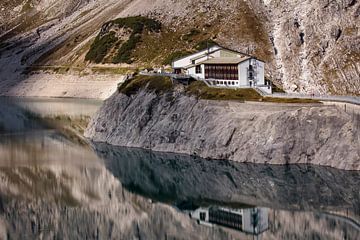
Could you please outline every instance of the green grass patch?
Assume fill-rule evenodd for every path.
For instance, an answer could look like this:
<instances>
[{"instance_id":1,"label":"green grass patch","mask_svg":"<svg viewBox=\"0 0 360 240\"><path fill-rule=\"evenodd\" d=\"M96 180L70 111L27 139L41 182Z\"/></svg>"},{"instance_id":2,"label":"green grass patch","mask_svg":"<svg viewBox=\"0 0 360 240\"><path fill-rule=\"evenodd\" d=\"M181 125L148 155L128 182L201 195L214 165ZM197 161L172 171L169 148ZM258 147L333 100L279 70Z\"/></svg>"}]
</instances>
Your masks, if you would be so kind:
<instances>
[{"instance_id":1,"label":"green grass patch","mask_svg":"<svg viewBox=\"0 0 360 240\"><path fill-rule=\"evenodd\" d=\"M170 54L164 59L163 64L166 65L170 65L174 60L184 57L193 53L195 52L192 51L183 50L181 51L177 51Z\"/></svg>"},{"instance_id":2,"label":"green grass patch","mask_svg":"<svg viewBox=\"0 0 360 240\"><path fill-rule=\"evenodd\" d=\"M196 82L193 82L187 87L186 92L191 95L193 95L201 99L214 100L223 100L254 101L261 101L263 97L259 94L253 89L232 89L218 88L214 88L208 87L204 82L198 81L194 81Z\"/></svg>"},{"instance_id":3,"label":"green grass patch","mask_svg":"<svg viewBox=\"0 0 360 240\"><path fill-rule=\"evenodd\" d=\"M262 100L264 102L281 103L321 103L320 101L312 99L293 98L281 98L267 97L263 97Z\"/></svg>"},{"instance_id":4,"label":"green grass patch","mask_svg":"<svg viewBox=\"0 0 360 240\"><path fill-rule=\"evenodd\" d=\"M156 20L145 17L139 16L133 17L121 18L110 21L106 23L102 26L102 30L96 38L90 48L90 49L85 58L85 60L93 62L98 63L104 62L105 57L109 54L110 50L113 49L117 50L115 56L111 58L111 62L116 64L119 63L127 63L129 64L133 62L132 54L134 50L141 41L143 32L146 30L150 32L159 32L161 29L161 23ZM120 29L122 28L131 29L131 33L128 40L124 42L120 40L115 36L115 32L109 30L112 26L116 26Z\"/></svg>"},{"instance_id":5,"label":"green grass patch","mask_svg":"<svg viewBox=\"0 0 360 240\"><path fill-rule=\"evenodd\" d=\"M97 63L101 63L107 54L108 52L118 40L118 38L116 37L114 32L111 32L101 37L99 34L95 39L95 40L91 46L89 51L86 55L84 60L89 61Z\"/></svg>"},{"instance_id":6,"label":"green grass patch","mask_svg":"<svg viewBox=\"0 0 360 240\"><path fill-rule=\"evenodd\" d=\"M111 21L108 23L116 24L118 27L123 28L128 28L132 29L134 34L138 34L142 33L145 28L149 31L153 31L157 32L161 30L161 23L156 20L141 16L133 16L135 17L119 18Z\"/></svg>"},{"instance_id":7,"label":"green grass patch","mask_svg":"<svg viewBox=\"0 0 360 240\"><path fill-rule=\"evenodd\" d=\"M159 94L167 92L173 89L173 85L171 79L167 77L155 76L137 76L134 78L126 81L118 87L119 94L120 93L122 93L127 95L128 96L134 95L135 94L140 90L145 88L157 94Z\"/></svg>"},{"instance_id":8,"label":"green grass patch","mask_svg":"<svg viewBox=\"0 0 360 240\"><path fill-rule=\"evenodd\" d=\"M251 88L232 89L218 88L214 88L208 87L204 82L198 81L193 82L187 87L186 92L191 95L195 96L201 99L210 100L225 100L248 101L266 102L279 103L320 103L320 101L311 99L289 98L282 98L264 97L260 95L257 91Z\"/></svg>"}]
</instances>

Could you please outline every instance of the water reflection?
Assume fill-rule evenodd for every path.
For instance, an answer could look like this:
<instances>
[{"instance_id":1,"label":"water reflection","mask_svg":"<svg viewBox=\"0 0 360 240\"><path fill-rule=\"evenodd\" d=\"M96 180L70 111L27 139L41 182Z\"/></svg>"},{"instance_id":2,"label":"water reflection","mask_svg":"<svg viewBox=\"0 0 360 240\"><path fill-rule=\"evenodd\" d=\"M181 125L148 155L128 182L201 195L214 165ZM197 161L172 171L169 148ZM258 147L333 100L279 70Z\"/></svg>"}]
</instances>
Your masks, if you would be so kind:
<instances>
[{"instance_id":1,"label":"water reflection","mask_svg":"<svg viewBox=\"0 0 360 240\"><path fill-rule=\"evenodd\" d=\"M8 103L0 106L0 112L6 113L6 119L12 119L13 123L6 122L4 115L0 115L0 122L6 123L6 131L0 134L0 239L263 239L360 239L360 198L359 194L360 173L327 168L303 166L275 166L244 164L222 161L211 161L187 156L153 152L136 149L130 149L94 143L90 146L76 145L55 130L44 129L38 122L28 117L17 104ZM12 128L8 126L21 126L21 128Z\"/></svg>"},{"instance_id":2,"label":"water reflection","mask_svg":"<svg viewBox=\"0 0 360 240\"><path fill-rule=\"evenodd\" d=\"M214 222L209 220L211 209L222 209L226 211L239 212L247 211L249 217L251 212L260 210L263 221L259 229L265 231L246 231L241 227L241 232L257 236L258 239L358 239L360 235L360 200L359 191L360 173L312 166L276 166L247 164L199 159L184 155L178 155L117 147L97 143L92 145L98 154L105 162L106 167L116 176L129 191L139 194L158 201L166 202L181 209L186 213L190 213L202 223L210 222L212 227ZM230 227L223 224L214 224L223 227ZM200 211L204 214L201 221Z\"/></svg>"},{"instance_id":3,"label":"water reflection","mask_svg":"<svg viewBox=\"0 0 360 240\"><path fill-rule=\"evenodd\" d=\"M268 230L269 226L268 215L270 210L266 208L252 208L236 209L224 207L214 206L206 208L199 208L193 211L189 211L189 216L194 219L200 224L203 224L212 227L215 225L221 226L234 229L239 231L258 236Z\"/></svg>"}]
</instances>

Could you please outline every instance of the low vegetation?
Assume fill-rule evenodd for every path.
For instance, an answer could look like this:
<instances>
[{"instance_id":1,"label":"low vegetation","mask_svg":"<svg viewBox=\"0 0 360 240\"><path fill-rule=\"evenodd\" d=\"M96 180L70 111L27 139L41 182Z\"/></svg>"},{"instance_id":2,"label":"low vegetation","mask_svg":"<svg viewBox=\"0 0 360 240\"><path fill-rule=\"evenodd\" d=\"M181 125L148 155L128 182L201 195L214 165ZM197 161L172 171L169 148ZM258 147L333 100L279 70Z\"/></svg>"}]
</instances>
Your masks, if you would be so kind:
<instances>
[{"instance_id":1,"label":"low vegetation","mask_svg":"<svg viewBox=\"0 0 360 240\"><path fill-rule=\"evenodd\" d=\"M208 87L204 82L196 81L190 84L187 88L187 93L196 96L201 99L212 100L225 100L248 101L268 102L281 103L319 103L319 101L311 99L286 98L262 97L257 91L251 88L234 89L214 88Z\"/></svg>"},{"instance_id":2,"label":"low vegetation","mask_svg":"<svg viewBox=\"0 0 360 240\"><path fill-rule=\"evenodd\" d=\"M139 90L147 88L150 91L152 91L158 94L159 94L172 90L173 86L171 79L167 77L155 76L136 76L135 78L127 80L122 84L119 86L118 91L129 96L136 94Z\"/></svg>"},{"instance_id":3,"label":"low vegetation","mask_svg":"<svg viewBox=\"0 0 360 240\"><path fill-rule=\"evenodd\" d=\"M185 93L191 96L194 96L200 99L209 100L216 100L247 101L265 102L284 103L319 103L319 101L310 99L284 98L279 98L265 97L261 96L258 92L251 88L231 89L220 88L216 88L208 87L204 82L198 81L193 81L189 85L185 87ZM155 93L160 94L173 90L173 84L170 78L166 77L156 76L136 76L135 78L127 80L126 82L119 86L118 91L129 96L136 94L140 90L145 88Z\"/></svg>"},{"instance_id":4,"label":"low vegetation","mask_svg":"<svg viewBox=\"0 0 360 240\"><path fill-rule=\"evenodd\" d=\"M89 51L86 56L84 60L96 63L103 63L106 56L108 56L113 50L116 54L110 58L113 63L127 63L129 64L133 62L132 54L137 45L141 42L143 32L146 30L150 32L159 32L161 29L161 23L153 19L148 18L140 16L135 17L119 18L104 24L101 31L92 44ZM115 30L111 30L112 26L116 26L116 29L129 29L131 33L127 41L123 42L120 38L116 36Z\"/></svg>"},{"instance_id":5,"label":"low vegetation","mask_svg":"<svg viewBox=\"0 0 360 240\"><path fill-rule=\"evenodd\" d=\"M214 88L208 87L204 82L196 81L194 82L193 82L187 87L186 91L188 94L193 95L201 99L214 100L231 100L246 101L244 100L253 101L259 101L263 98L253 89L234 89Z\"/></svg>"},{"instance_id":6,"label":"low vegetation","mask_svg":"<svg viewBox=\"0 0 360 240\"><path fill-rule=\"evenodd\" d=\"M90 49L85 58L86 61L90 61L96 63L101 63L109 51L118 40L114 32L111 32L101 37L100 35L97 36L94 41L90 48Z\"/></svg>"}]
</instances>

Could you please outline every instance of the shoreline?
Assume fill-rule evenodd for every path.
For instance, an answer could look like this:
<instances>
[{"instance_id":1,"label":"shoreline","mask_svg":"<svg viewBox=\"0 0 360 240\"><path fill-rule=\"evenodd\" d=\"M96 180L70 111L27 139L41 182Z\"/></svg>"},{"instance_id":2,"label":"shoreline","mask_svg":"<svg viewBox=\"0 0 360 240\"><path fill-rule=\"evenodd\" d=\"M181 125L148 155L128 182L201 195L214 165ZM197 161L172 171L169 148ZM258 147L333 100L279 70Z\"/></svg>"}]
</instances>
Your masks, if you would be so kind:
<instances>
[{"instance_id":1,"label":"shoreline","mask_svg":"<svg viewBox=\"0 0 360 240\"><path fill-rule=\"evenodd\" d=\"M352 172L356 173L360 172L360 170L348 169L344 169L338 168L328 165L322 165L310 163L290 163L286 164L282 163L271 163L263 162L265 163L251 162L241 162L228 159L203 158L200 156L190 154L181 152L170 152L160 151L139 147L133 147L114 145L110 144L106 142L95 142L90 139L83 136L88 142L90 146L99 144L110 147L117 148L123 148L129 150L142 151L150 153L148 154L163 155L175 155L181 157L190 158L194 160L209 161L220 162L249 165L260 166L272 166L285 167L287 166L294 167L298 166L303 167L317 167L326 169L330 169L348 172Z\"/></svg>"},{"instance_id":2,"label":"shoreline","mask_svg":"<svg viewBox=\"0 0 360 240\"><path fill-rule=\"evenodd\" d=\"M351 111L346 112L340 106L334 105L305 104L243 103L228 101L218 101L200 100L180 92L170 92L162 95L158 95L141 89L138 93L129 97L123 94L115 94L106 101L91 121L84 135L93 142L107 143L114 146L132 147L161 152L192 155L206 159L212 159L219 160L224 159L237 162L258 163L277 165L300 164L309 164L319 166L324 166L347 170L360 171L359 144L357 133L360 129L357 122L360 117L357 113Z\"/></svg>"},{"instance_id":3,"label":"shoreline","mask_svg":"<svg viewBox=\"0 0 360 240\"><path fill-rule=\"evenodd\" d=\"M75 74L65 74L43 73L37 73L35 74L27 75L21 80L13 80L18 83L11 87L6 87L0 91L0 97L7 97L30 98L54 98L91 99L105 100L110 97L112 94L116 92L118 85L124 81L124 75L105 74L85 75L83 76Z\"/></svg>"}]
</instances>

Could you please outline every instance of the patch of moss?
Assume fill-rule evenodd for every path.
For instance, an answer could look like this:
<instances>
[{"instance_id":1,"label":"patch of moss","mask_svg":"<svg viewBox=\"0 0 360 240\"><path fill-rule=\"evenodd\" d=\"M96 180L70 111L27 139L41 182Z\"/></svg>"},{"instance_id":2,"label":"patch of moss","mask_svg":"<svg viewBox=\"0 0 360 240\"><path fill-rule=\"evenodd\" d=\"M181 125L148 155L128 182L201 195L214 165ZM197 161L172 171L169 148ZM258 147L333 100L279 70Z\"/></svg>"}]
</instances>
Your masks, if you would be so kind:
<instances>
[{"instance_id":1,"label":"patch of moss","mask_svg":"<svg viewBox=\"0 0 360 240\"><path fill-rule=\"evenodd\" d=\"M99 34L95 39L95 40L91 46L89 51L86 55L85 60L97 63L101 63L107 54L109 50L113 47L113 43L114 44L117 42L118 38L116 37L114 32L111 32L101 37Z\"/></svg>"},{"instance_id":2,"label":"patch of moss","mask_svg":"<svg viewBox=\"0 0 360 240\"><path fill-rule=\"evenodd\" d=\"M163 62L164 65L169 65L175 60L180 58L191 54L195 52L192 51L184 50L180 51L177 51L172 53L167 56Z\"/></svg>"},{"instance_id":3,"label":"patch of moss","mask_svg":"<svg viewBox=\"0 0 360 240\"><path fill-rule=\"evenodd\" d=\"M158 94L164 93L169 91L172 90L173 86L171 79L167 77L155 76L137 76L134 78L126 81L118 87L119 94L120 93L122 93L127 95L128 96L134 95L135 94L140 90L145 88Z\"/></svg>"}]
</instances>

